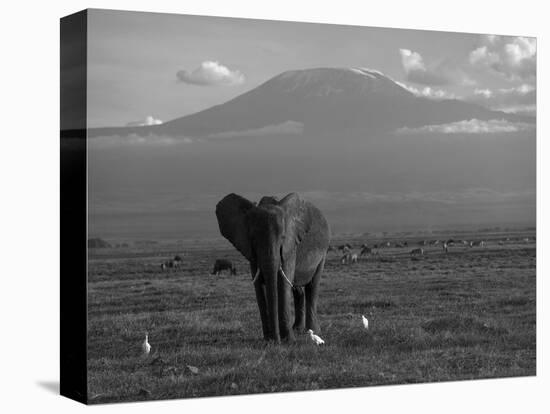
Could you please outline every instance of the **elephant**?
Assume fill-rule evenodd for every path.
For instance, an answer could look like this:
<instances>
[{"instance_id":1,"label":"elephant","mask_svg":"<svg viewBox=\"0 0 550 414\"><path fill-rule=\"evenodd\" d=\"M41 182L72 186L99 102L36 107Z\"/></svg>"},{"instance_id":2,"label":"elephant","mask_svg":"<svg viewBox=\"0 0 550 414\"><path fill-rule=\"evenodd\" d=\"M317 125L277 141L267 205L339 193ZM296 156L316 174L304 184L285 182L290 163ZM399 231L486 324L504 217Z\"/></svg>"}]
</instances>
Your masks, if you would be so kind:
<instances>
[{"instance_id":1,"label":"elephant","mask_svg":"<svg viewBox=\"0 0 550 414\"><path fill-rule=\"evenodd\" d=\"M211 274L216 275L220 274L223 270L228 270L232 276L237 274L237 270L236 268L230 260L224 259L217 259L215 262L213 270Z\"/></svg>"},{"instance_id":2,"label":"elephant","mask_svg":"<svg viewBox=\"0 0 550 414\"><path fill-rule=\"evenodd\" d=\"M243 197L233 193L223 198L216 206L216 214L221 234L249 261L251 273L260 315L264 339L278 343L282 341L293 342L295 338L294 331L303 332L310 329L317 333L320 331L317 310L320 283L330 239L330 230L327 220L318 208L295 193L291 193L280 200L271 196L263 197L257 205ZM291 296L293 296L295 313L294 323L291 327Z\"/></svg>"}]
</instances>

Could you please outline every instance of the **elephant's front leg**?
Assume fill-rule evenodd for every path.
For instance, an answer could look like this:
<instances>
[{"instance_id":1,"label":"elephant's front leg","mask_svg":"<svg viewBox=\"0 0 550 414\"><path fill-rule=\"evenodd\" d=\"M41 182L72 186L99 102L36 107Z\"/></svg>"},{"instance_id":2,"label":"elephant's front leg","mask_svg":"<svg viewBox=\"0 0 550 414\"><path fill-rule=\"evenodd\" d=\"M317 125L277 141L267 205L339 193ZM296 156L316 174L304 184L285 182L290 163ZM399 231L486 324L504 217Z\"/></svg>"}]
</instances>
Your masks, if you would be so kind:
<instances>
[{"instance_id":1,"label":"elephant's front leg","mask_svg":"<svg viewBox=\"0 0 550 414\"><path fill-rule=\"evenodd\" d=\"M290 342L295 341L294 333L292 329L291 314L292 287L288 280L284 277L279 270L278 285L278 306L279 326L281 339Z\"/></svg>"},{"instance_id":2,"label":"elephant's front leg","mask_svg":"<svg viewBox=\"0 0 550 414\"><path fill-rule=\"evenodd\" d=\"M303 332L305 328L305 296L304 287L295 287L291 290L293 291L295 312L295 321L293 327L293 329L299 332Z\"/></svg>"},{"instance_id":3,"label":"elephant's front leg","mask_svg":"<svg viewBox=\"0 0 550 414\"><path fill-rule=\"evenodd\" d=\"M261 275L254 282L254 286L261 319L263 334L265 340L269 340L271 337L268 320L267 307L265 289L264 284L263 286Z\"/></svg>"}]
</instances>

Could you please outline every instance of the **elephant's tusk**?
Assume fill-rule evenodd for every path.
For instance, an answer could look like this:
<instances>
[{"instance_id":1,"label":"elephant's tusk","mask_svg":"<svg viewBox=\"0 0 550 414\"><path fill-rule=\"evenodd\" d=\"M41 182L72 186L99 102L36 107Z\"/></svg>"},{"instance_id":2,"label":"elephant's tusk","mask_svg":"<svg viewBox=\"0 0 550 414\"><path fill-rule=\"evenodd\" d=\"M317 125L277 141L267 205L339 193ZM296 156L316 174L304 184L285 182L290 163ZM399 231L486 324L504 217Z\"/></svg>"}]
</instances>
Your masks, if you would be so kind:
<instances>
[{"instance_id":1,"label":"elephant's tusk","mask_svg":"<svg viewBox=\"0 0 550 414\"><path fill-rule=\"evenodd\" d=\"M281 266L280 269L281 272L284 278L293 289L293 283L289 280ZM260 274L260 269L258 268L256 273L252 281L254 283L256 282Z\"/></svg>"},{"instance_id":2,"label":"elephant's tusk","mask_svg":"<svg viewBox=\"0 0 550 414\"><path fill-rule=\"evenodd\" d=\"M260 274L260 268L258 267L257 271L254 277L252 282L255 283L258 278Z\"/></svg>"},{"instance_id":3,"label":"elephant's tusk","mask_svg":"<svg viewBox=\"0 0 550 414\"><path fill-rule=\"evenodd\" d=\"M293 284L292 283L288 278L285 273L281 265L280 270L283 276L289 284L291 287L292 288L293 288Z\"/></svg>"}]
</instances>

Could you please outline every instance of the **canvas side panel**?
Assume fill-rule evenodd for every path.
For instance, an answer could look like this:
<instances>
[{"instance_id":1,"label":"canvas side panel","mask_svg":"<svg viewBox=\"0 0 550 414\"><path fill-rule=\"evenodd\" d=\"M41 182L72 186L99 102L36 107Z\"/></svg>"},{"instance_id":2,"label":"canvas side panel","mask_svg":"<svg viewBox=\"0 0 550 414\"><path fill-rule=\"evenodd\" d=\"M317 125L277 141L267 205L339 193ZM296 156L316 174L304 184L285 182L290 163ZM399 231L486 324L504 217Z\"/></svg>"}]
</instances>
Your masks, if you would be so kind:
<instances>
[{"instance_id":1,"label":"canvas side panel","mask_svg":"<svg viewBox=\"0 0 550 414\"><path fill-rule=\"evenodd\" d=\"M60 249L60 333L60 394L83 403L87 403L87 168L86 135L87 93L86 89L87 65L87 10L60 19L60 143L61 159L60 204L61 208Z\"/></svg>"}]
</instances>

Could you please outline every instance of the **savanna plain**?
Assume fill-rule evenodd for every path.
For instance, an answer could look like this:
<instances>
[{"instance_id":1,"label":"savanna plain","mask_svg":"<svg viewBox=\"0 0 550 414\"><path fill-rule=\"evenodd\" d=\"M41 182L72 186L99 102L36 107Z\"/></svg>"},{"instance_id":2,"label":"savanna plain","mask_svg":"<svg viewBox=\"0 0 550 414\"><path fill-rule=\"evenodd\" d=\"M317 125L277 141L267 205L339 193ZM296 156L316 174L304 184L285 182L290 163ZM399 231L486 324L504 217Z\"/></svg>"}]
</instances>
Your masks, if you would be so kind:
<instances>
[{"instance_id":1,"label":"savanna plain","mask_svg":"<svg viewBox=\"0 0 550 414\"><path fill-rule=\"evenodd\" d=\"M324 346L315 346L305 334L299 334L295 343L276 345L264 342L248 264L233 247L223 240L134 243L120 247L89 249L88 288L88 399L92 403L292 391L536 375L536 247L533 231L523 231L462 234L372 239L354 236L336 238L331 245L350 243L357 252L361 243L390 243L391 247L375 249L378 254L360 257L357 263L341 264L341 254L329 251L321 284L318 312ZM211 275L215 259L226 258L236 264L238 274ZM450 245L447 253L432 241L450 239L485 240L485 246ZM160 264L176 255L183 258L180 268L162 270ZM411 256L409 251L419 247L420 239L427 239L424 255ZM147 332L151 353L145 356L140 348ZM369 319L369 330L363 328L361 314ZM401 245L406 240L408 247L395 247L397 239Z\"/></svg>"}]
</instances>

